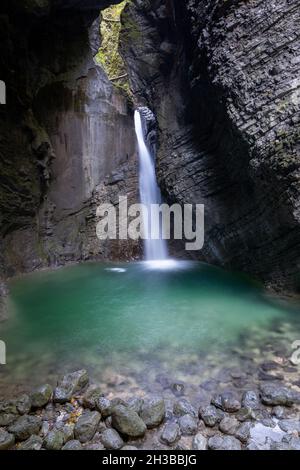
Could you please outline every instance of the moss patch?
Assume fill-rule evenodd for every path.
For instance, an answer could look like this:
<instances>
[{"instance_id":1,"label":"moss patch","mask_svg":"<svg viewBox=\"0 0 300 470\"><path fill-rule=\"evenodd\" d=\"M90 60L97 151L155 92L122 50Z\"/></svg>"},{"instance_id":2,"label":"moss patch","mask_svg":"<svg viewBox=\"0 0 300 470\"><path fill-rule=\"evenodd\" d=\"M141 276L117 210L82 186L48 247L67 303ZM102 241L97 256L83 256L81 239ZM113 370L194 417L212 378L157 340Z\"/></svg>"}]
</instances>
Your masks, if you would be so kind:
<instances>
[{"instance_id":1,"label":"moss patch","mask_svg":"<svg viewBox=\"0 0 300 470\"><path fill-rule=\"evenodd\" d=\"M108 77L116 86L122 88L129 95L130 91L127 72L124 62L119 52L119 40L121 28L121 15L123 10L128 2L128 0L125 0L117 5L112 6L106 9L102 13L102 19L100 28L102 43L98 53L96 56L96 60L102 67L105 71Z\"/></svg>"}]
</instances>

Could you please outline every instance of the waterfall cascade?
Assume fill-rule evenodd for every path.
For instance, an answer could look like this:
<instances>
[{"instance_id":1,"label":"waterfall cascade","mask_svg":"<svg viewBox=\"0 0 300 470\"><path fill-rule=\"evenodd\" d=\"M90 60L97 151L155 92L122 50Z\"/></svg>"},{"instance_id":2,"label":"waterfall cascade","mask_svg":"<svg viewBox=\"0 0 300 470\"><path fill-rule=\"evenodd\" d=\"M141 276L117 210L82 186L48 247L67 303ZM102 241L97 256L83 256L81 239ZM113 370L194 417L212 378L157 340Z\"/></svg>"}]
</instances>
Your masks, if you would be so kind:
<instances>
[{"instance_id":1,"label":"waterfall cascade","mask_svg":"<svg viewBox=\"0 0 300 470\"><path fill-rule=\"evenodd\" d=\"M157 184L154 159L151 155L146 143L144 134L142 118L140 111L136 110L134 115L135 129L138 143L139 159L139 186L141 203L148 209L144 211L143 216L144 226L148 228L148 237L144 240L145 255L146 261L157 260L166 260L168 257L167 246L166 242L162 237L162 229L160 220L150 220L150 214L151 204L160 204L161 200L161 196L159 188ZM159 239L151 239L151 222L157 226L155 228L160 235Z\"/></svg>"}]
</instances>

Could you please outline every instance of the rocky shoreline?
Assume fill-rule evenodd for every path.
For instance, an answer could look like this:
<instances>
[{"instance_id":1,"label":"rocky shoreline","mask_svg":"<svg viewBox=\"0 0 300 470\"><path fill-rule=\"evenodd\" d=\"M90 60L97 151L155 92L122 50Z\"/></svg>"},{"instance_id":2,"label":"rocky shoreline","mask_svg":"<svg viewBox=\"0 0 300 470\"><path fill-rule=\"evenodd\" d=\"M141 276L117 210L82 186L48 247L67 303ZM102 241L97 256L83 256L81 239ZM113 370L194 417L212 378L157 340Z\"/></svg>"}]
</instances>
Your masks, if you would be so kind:
<instances>
[{"instance_id":1,"label":"rocky shoreline","mask_svg":"<svg viewBox=\"0 0 300 470\"><path fill-rule=\"evenodd\" d=\"M300 398L299 383L291 386L286 379L277 374L271 374L280 368L287 373L297 373L297 368L286 364L281 365L271 361L261 365L261 380L256 389L241 385L246 374L241 371L231 371L232 385L217 393L213 390L213 383L202 384L201 398L190 400L185 394L184 384L173 384L170 395L138 393L121 398L114 394L104 394L101 386L90 382L87 370L80 370L63 376L58 382L56 387L46 384L16 398L0 401L0 450L117 450L169 450L173 449L186 450L300 450Z\"/></svg>"}]
</instances>

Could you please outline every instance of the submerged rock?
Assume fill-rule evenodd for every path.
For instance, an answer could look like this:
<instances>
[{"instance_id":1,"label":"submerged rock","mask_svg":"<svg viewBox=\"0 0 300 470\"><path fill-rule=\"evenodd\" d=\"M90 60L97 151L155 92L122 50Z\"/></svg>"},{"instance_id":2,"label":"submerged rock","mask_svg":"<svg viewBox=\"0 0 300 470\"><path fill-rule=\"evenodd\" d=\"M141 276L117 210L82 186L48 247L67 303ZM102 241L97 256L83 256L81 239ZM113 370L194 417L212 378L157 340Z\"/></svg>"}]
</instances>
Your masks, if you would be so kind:
<instances>
[{"instance_id":1,"label":"submerged rock","mask_svg":"<svg viewBox=\"0 0 300 470\"><path fill-rule=\"evenodd\" d=\"M289 388L282 386L278 384L263 384L260 388L262 402L267 405L271 405L276 406L276 405L291 406L296 403L299 404L300 402L300 393L293 390Z\"/></svg>"},{"instance_id":2,"label":"submerged rock","mask_svg":"<svg viewBox=\"0 0 300 470\"><path fill-rule=\"evenodd\" d=\"M100 438L101 441L105 448L109 450L116 450L121 448L124 444L123 440L122 439L117 431L113 429L106 429L105 431L101 433Z\"/></svg>"},{"instance_id":3,"label":"submerged rock","mask_svg":"<svg viewBox=\"0 0 300 470\"><path fill-rule=\"evenodd\" d=\"M165 407L165 403L162 397L152 397L145 400L144 401L141 408L140 415L141 418L149 429L153 428L158 426L164 420L166 411Z\"/></svg>"},{"instance_id":4,"label":"submerged rock","mask_svg":"<svg viewBox=\"0 0 300 470\"><path fill-rule=\"evenodd\" d=\"M260 402L258 393L252 390L248 391L247 391L243 393L241 404L243 408L251 409L255 409L254 410L260 407Z\"/></svg>"},{"instance_id":5,"label":"submerged rock","mask_svg":"<svg viewBox=\"0 0 300 470\"><path fill-rule=\"evenodd\" d=\"M17 398L16 402L16 406L17 410L21 415L28 414L30 411L32 406L32 402L30 397L26 394L24 394Z\"/></svg>"},{"instance_id":6,"label":"submerged rock","mask_svg":"<svg viewBox=\"0 0 300 470\"><path fill-rule=\"evenodd\" d=\"M98 425L101 417L100 413L96 411L85 411L79 418L75 426L74 431L75 438L81 442L81 443L85 443L93 438L97 430Z\"/></svg>"},{"instance_id":7,"label":"submerged rock","mask_svg":"<svg viewBox=\"0 0 300 470\"><path fill-rule=\"evenodd\" d=\"M45 384L32 392L31 397L32 407L35 408L39 408L43 407L48 404L48 403L51 399L53 391L52 387L48 384Z\"/></svg>"},{"instance_id":8,"label":"submerged rock","mask_svg":"<svg viewBox=\"0 0 300 470\"><path fill-rule=\"evenodd\" d=\"M122 434L132 437L141 437L145 434L146 430L146 425L137 413L129 408L128 408L123 405L118 405L113 408L112 419L112 426L118 430Z\"/></svg>"},{"instance_id":9,"label":"submerged rock","mask_svg":"<svg viewBox=\"0 0 300 470\"><path fill-rule=\"evenodd\" d=\"M100 412L102 417L105 418L106 418L111 415L113 407L111 401L108 399L104 397L101 397L96 400L95 405L96 409Z\"/></svg>"},{"instance_id":10,"label":"submerged rock","mask_svg":"<svg viewBox=\"0 0 300 470\"><path fill-rule=\"evenodd\" d=\"M64 403L71 400L72 396L83 388L88 384L89 379L88 374L86 370L80 370L75 372L65 375L62 379L58 384L54 391L53 401L59 403Z\"/></svg>"},{"instance_id":11,"label":"submerged rock","mask_svg":"<svg viewBox=\"0 0 300 470\"><path fill-rule=\"evenodd\" d=\"M37 416L25 415L20 417L8 428L9 432L13 434L17 440L25 440L29 438L32 434L38 434L41 428L42 424L42 419Z\"/></svg>"},{"instance_id":12,"label":"submerged rock","mask_svg":"<svg viewBox=\"0 0 300 470\"><path fill-rule=\"evenodd\" d=\"M13 446L15 442L15 438L14 435L4 430L0 429L0 450L6 450Z\"/></svg>"},{"instance_id":13,"label":"submerged rock","mask_svg":"<svg viewBox=\"0 0 300 470\"><path fill-rule=\"evenodd\" d=\"M225 434L234 435L239 425L239 423L237 419L230 417L224 417L221 421L219 425L219 430Z\"/></svg>"}]
</instances>

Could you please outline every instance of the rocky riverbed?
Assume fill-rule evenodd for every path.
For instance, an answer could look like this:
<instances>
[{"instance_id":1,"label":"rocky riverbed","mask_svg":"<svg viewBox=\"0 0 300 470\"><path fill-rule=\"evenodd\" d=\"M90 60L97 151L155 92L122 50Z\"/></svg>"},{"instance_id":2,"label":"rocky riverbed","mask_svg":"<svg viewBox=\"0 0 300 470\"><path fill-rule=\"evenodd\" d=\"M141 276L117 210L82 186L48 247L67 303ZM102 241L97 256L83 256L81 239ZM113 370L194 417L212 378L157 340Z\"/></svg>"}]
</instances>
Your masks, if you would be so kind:
<instances>
[{"instance_id":1,"label":"rocky riverbed","mask_svg":"<svg viewBox=\"0 0 300 470\"><path fill-rule=\"evenodd\" d=\"M135 450L141 449L150 450L185 449L202 450L300 450L300 391L299 370L288 357L273 355L273 360L258 360L246 353L239 367L225 367L213 370L209 374L198 378L198 382L171 381L162 374L158 374L151 390L146 390L133 384L133 379L106 370L107 383L91 383L88 372L83 369L65 375L57 381L56 386L44 384L27 393L17 394L15 398L0 400L0 449L25 450L97 450L112 449Z\"/></svg>"}]
</instances>

